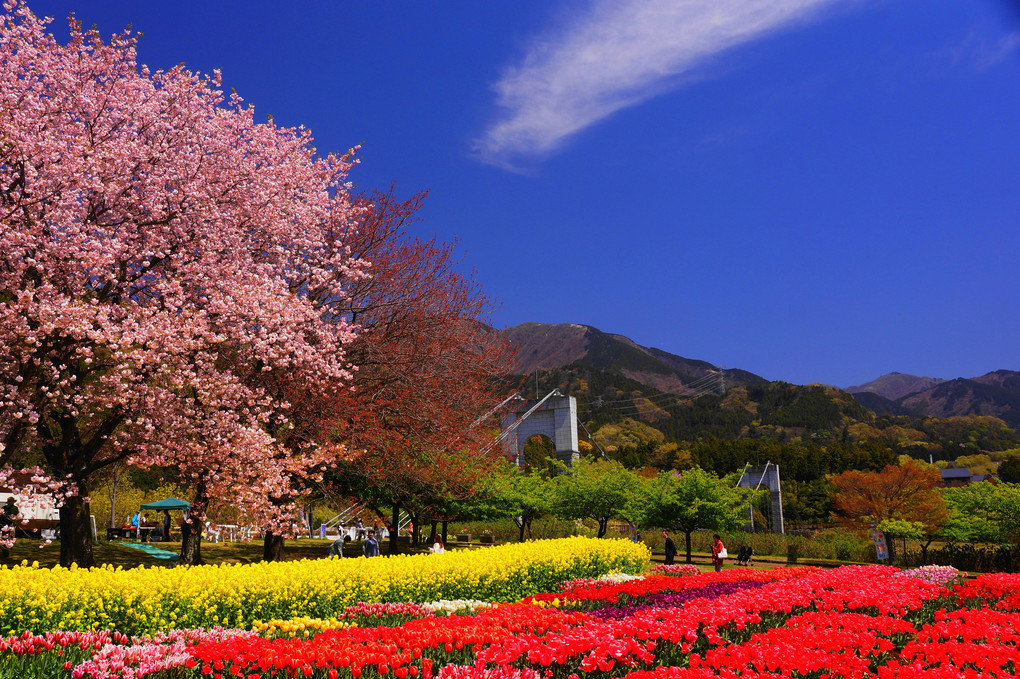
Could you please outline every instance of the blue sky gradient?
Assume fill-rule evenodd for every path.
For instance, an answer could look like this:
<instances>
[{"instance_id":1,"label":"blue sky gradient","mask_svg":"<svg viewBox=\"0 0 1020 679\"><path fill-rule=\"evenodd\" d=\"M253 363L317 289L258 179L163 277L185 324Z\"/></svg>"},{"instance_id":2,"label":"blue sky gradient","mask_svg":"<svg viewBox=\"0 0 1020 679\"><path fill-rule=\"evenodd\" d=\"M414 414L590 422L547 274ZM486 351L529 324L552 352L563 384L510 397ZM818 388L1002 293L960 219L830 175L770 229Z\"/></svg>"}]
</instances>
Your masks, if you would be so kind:
<instances>
[{"instance_id":1,"label":"blue sky gradient","mask_svg":"<svg viewBox=\"0 0 1020 679\"><path fill-rule=\"evenodd\" d=\"M55 16L54 33L64 37L68 10L106 36L129 25L143 33L139 59L155 69L183 62L201 73L221 68L225 84L281 124L309 126L323 152L364 144L352 180L361 188L431 189L421 234L460 239L465 264L501 306L492 320L499 327L528 321L582 323L628 336L642 344L795 383L859 384L892 370L944 378L978 375L997 368L1020 369L1020 10L1007 0L618 0L614 2L334 2L152 2L52 0L29 3L35 13Z\"/></svg>"}]
</instances>

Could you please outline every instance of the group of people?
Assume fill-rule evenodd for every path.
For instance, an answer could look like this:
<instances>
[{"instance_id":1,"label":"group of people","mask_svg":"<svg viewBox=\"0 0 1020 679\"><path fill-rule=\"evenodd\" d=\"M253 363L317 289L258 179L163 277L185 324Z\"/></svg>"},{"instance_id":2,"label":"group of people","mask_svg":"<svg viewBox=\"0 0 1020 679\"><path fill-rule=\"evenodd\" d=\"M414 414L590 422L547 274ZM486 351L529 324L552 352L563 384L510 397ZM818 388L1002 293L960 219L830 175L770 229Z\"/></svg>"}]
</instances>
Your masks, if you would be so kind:
<instances>
[{"instance_id":1,"label":"group of people","mask_svg":"<svg viewBox=\"0 0 1020 679\"><path fill-rule=\"evenodd\" d=\"M172 521L171 516L168 510L164 510L163 515L161 538L163 542L168 542L171 540L172 526ZM130 524L131 528L137 530L141 527L151 527L155 524L150 524L147 516L139 511L134 513L130 520ZM143 532L142 537L143 541L149 541L149 532Z\"/></svg>"},{"instance_id":2,"label":"group of people","mask_svg":"<svg viewBox=\"0 0 1020 679\"><path fill-rule=\"evenodd\" d=\"M728 556L727 551L721 539L720 535L714 533L713 537L714 541L712 549L712 563L716 572L721 571L724 561ZM665 565L673 565L678 552L674 542L669 535L667 531L663 531L665 556Z\"/></svg>"},{"instance_id":3,"label":"group of people","mask_svg":"<svg viewBox=\"0 0 1020 679\"><path fill-rule=\"evenodd\" d=\"M379 544L376 538L376 530L370 529L365 533L358 533L365 536L362 540L362 551L364 556L369 557L380 556ZM347 540L346 531L341 530L336 540L330 545L328 555L330 557L335 556L343 559L344 555L343 549Z\"/></svg>"},{"instance_id":4,"label":"group of people","mask_svg":"<svg viewBox=\"0 0 1020 679\"><path fill-rule=\"evenodd\" d=\"M367 533L362 541L362 552L365 557L374 557L380 555L380 549L379 544L376 538L376 529L368 529ZM328 556L333 557L344 558L344 549L347 539L345 535L345 531L341 529L337 538L329 547ZM435 534L432 538L432 543L429 549L429 553L438 554L445 553L445 548L441 536Z\"/></svg>"}]
</instances>

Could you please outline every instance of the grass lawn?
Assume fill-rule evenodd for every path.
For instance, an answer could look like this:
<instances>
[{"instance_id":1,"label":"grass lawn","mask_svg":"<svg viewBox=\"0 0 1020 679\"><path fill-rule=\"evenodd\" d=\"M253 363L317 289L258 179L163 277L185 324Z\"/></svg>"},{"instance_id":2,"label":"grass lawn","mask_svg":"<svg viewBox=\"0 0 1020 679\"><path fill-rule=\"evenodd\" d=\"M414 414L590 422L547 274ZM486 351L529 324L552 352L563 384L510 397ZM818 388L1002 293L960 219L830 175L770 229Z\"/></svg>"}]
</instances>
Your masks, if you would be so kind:
<instances>
[{"instance_id":1,"label":"grass lawn","mask_svg":"<svg viewBox=\"0 0 1020 679\"><path fill-rule=\"evenodd\" d=\"M93 544L96 565L109 565L126 568L141 566L170 566L176 562L155 558L139 550L114 542L99 541ZM261 539L250 542L226 542L214 543L203 541L201 547L202 557L207 564L252 563L262 561L263 543ZM41 540L19 539L12 550L10 558L5 560L0 556L0 565L13 565L26 561L30 564L37 561L40 567L51 567L59 564L60 552L59 540L46 546ZM284 560L292 560L326 558L332 540L302 538L298 540L287 540L284 552ZM176 553L180 552L181 542L150 543L154 547ZM346 557L361 556L360 543L350 543L345 550ZM424 546L419 549L411 549L412 553L426 551ZM407 544L399 544L402 553L407 550ZM386 554L387 543L380 546Z\"/></svg>"},{"instance_id":2,"label":"grass lawn","mask_svg":"<svg viewBox=\"0 0 1020 679\"><path fill-rule=\"evenodd\" d=\"M175 562L152 557L144 552L115 542L97 541L93 546L96 564L127 568L142 566L172 566ZM225 542L215 543L203 541L201 548L204 561L208 564L254 563L262 561L263 542L259 539L249 542ZM26 561L30 564L37 561L40 567L58 566L60 550L59 541L46 545L41 540L19 539L7 561L0 557L0 565L13 565ZM297 540L287 540L284 552L284 561L327 558L332 539L302 538ZM751 568L771 568L786 564L785 557L765 556L753 558ZM713 569L709 553L692 552L693 563L705 573ZM844 565L840 562L816 559L801 559L798 565L812 565L828 567ZM171 552L180 553L181 542L156 543L150 545ZM344 553L349 557L361 556L360 542L352 542L347 545ZM428 550L426 545L408 550L407 543L399 543L400 552L420 553ZM451 542L447 545L449 549L483 548L474 543L467 545ZM661 552L652 554L652 563L662 563L665 556ZM731 557L725 564L724 569L740 568ZM385 541L380 545L384 555L389 545ZM679 564L685 561L681 553L675 561Z\"/></svg>"}]
</instances>

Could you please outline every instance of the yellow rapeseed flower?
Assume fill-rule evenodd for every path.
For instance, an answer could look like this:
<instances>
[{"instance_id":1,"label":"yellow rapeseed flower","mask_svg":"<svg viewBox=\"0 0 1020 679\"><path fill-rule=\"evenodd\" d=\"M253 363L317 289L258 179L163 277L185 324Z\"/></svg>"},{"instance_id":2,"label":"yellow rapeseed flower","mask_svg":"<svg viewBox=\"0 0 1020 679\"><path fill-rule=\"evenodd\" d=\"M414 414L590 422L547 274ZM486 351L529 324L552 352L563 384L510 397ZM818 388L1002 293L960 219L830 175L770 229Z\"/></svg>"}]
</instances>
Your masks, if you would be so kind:
<instances>
[{"instance_id":1,"label":"yellow rapeseed flower","mask_svg":"<svg viewBox=\"0 0 1020 679\"><path fill-rule=\"evenodd\" d=\"M478 599L490 601L513 601L541 591L552 591L560 581L582 577L595 577L610 572L640 573L648 564L649 553L646 546L628 541L577 537L473 550L456 550L443 555L405 555L384 558L330 559L170 568L39 568L37 564L0 568L0 634L56 630L112 628L128 634L145 634L179 628L221 625L250 629L282 621L303 622L305 629L323 629L318 623L334 620L345 608L359 602L425 602L443 599Z\"/></svg>"}]
</instances>

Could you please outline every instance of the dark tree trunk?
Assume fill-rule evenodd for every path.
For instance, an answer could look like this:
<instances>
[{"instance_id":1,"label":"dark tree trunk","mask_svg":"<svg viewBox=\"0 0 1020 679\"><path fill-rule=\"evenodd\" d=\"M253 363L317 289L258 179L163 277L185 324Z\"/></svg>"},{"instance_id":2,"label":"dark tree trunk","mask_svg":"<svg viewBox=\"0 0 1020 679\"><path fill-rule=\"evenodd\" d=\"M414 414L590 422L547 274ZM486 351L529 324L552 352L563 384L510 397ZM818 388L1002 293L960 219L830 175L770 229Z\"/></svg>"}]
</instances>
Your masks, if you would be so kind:
<instances>
[{"instance_id":1,"label":"dark tree trunk","mask_svg":"<svg viewBox=\"0 0 1020 679\"><path fill-rule=\"evenodd\" d=\"M687 564L692 564L692 532L685 532L686 561Z\"/></svg>"},{"instance_id":2,"label":"dark tree trunk","mask_svg":"<svg viewBox=\"0 0 1020 679\"><path fill-rule=\"evenodd\" d=\"M608 518L604 519L598 519L599 530L598 530L597 538L602 538L606 535L608 527Z\"/></svg>"},{"instance_id":3,"label":"dark tree trunk","mask_svg":"<svg viewBox=\"0 0 1020 679\"><path fill-rule=\"evenodd\" d=\"M87 496L89 477L104 468L119 461L115 458L97 463L97 458L106 442L123 420L120 414L111 414L90 429L90 437L83 441L76 419L70 415L53 413L50 417L40 417L35 425L40 441L41 451L54 478L71 480L77 487L77 495L68 498L59 510L61 545L61 565L68 568L72 563L84 568L94 566L89 506L83 501Z\"/></svg>"},{"instance_id":4,"label":"dark tree trunk","mask_svg":"<svg viewBox=\"0 0 1020 679\"><path fill-rule=\"evenodd\" d=\"M267 529L264 534L263 557L263 561L281 561L283 557L285 545L285 538L281 535L277 535ZM277 507L284 505L284 498L271 498L271 504Z\"/></svg>"},{"instance_id":5,"label":"dark tree trunk","mask_svg":"<svg viewBox=\"0 0 1020 679\"><path fill-rule=\"evenodd\" d=\"M89 507L83 500L87 492L83 482L77 482L79 494L67 498L64 503L59 509L60 527L60 562L63 567L70 567L73 563L80 567L90 567L94 565L94 558L89 517Z\"/></svg>"},{"instance_id":6,"label":"dark tree trunk","mask_svg":"<svg viewBox=\"0 0 1020 679\"><path fill-rule=\"evenodd\" d=\"M419 524L420 512L417 514L410 514L411 518L411 525L412 529L411 534L411 544L416 545L420 543L420 526Z\"/></svg>"},{"instance_id":7,"label":"dark tree trunk","mask_svg":"<svg viewBox=\"0 0 1020 679\"><path fill-rule=\"evenodd\" d=\"M434 520L431 523L431 529L430 538L435 536L437 533L438 521ZM443 544L445 545L445 540L443 540Z\"/></svg>"},{"instance_id":8,"label":"dark tree trunk","mask_svg":"<svg viewBox=\"0 0 1020 679\"><path fill-rule=\"evenodd\" d=\"M204 563L201 556L201 542L204 525L205 515L209 500L206 491L206 485L204 480L200 480L197 485L195 495L191 507L182 523L181 531L182 541L179 563L187 565L200 565Z\"/></svg>"},{"instance_id":9,"label":"dark tree trunk","mask_svg":"<svg viewBox=\"0 0 1020 679\"><path fill-rule=\"evenodd\" d=\"M271 531L267 530L264 535L263 556L263 561L280 561L283 559L285 539L283 535L276 534Z\"/></svg>"},{"instance_id":10,"label":"dark tree trunk","mask_svg":"<svg viewBox=\"0 0 1020 679\"><path fill-rule=\"evenodd\" d=\"M885 534L885 540L887 545L888 555L888 563L891 565L895 564L895 559L894 538L888 534Z\"/></svg>"},{"instance_id":11,"label":"dark tree trunk","mask_svg":"<svg viewBox=\"0 0 1020 679\"><path fill-rule=\"evenodd\" d=\"M399 513L400 509L399 505L395 503L393 506L391 521L390 537L388 551L389 556L397 554L397 543L399 531Z\"/></svg>"},{"instance_id":12,"label":"dark tree trunk","mask_svg":"<svg viewBox=\"0 0 1020 679\"><path fill-rule=\"evenodd\" d=\"M519 528L519 542L523 543L525 539L525 534L526 522L522 519L516 522Z\"/></svg>"},{"instance_id":13,"label":"dark tree trunk","mask_svg":"<svg viewBox=\"0 0 1020 679\"><path fill-rule=\"evenodd\" d=\"M447 543L448 531L448 522L444 520L442 523L442 540L444 547Z\"/></svg>"}]
</instances>

